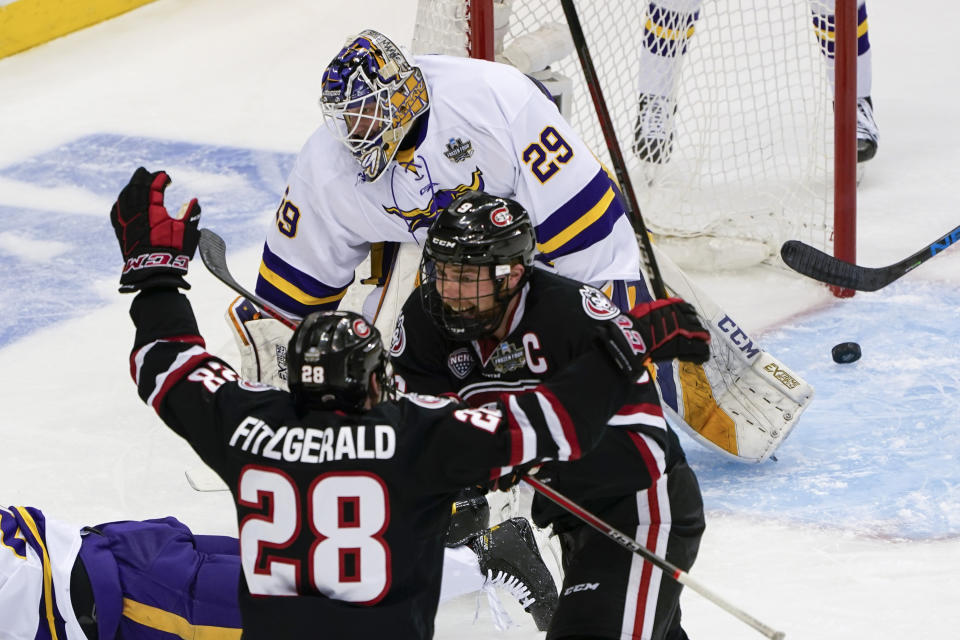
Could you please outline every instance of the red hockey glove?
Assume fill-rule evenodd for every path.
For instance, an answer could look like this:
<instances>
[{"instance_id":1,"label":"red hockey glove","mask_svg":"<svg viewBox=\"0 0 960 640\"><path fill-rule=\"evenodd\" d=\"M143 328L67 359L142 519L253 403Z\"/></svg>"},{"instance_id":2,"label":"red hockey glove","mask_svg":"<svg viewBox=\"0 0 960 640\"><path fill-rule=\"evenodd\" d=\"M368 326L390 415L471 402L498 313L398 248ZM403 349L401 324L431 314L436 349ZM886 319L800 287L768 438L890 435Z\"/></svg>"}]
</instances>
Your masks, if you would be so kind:
<instances>
[{"instance_id":1,"label":"red hockey glove","mask_svg":"<svg viewBox=\"0 0 960 640\"><path fill-rule=\"evenodd\" d=\"M110 218L125 261L120 281L120 292L127 293L155 287L171 287L190 288L183 277L187 273L189 262L195 252L199 237L198 225L201 210L196 198L185 204L175 216L171 217L164 205L164 191L171 180L165 171L151 173L140 166L120 193L111 210Z\"/></svg>"},{"instance_id":2,"label":"red hockey glove","mask_svg":"<svg viewBox=\"0 0 960 640\"><path fill-rule=\"evenodd\" d=\"M622 370L630 376L640 377L645 369L644 363L648 360L659 361L676 359L702 364L708 360L710 335L701 323L694 308L679 298L669 298L637 305L626 314L610 320L605 342L608 350Z\"/></svg>"}]
</instances>

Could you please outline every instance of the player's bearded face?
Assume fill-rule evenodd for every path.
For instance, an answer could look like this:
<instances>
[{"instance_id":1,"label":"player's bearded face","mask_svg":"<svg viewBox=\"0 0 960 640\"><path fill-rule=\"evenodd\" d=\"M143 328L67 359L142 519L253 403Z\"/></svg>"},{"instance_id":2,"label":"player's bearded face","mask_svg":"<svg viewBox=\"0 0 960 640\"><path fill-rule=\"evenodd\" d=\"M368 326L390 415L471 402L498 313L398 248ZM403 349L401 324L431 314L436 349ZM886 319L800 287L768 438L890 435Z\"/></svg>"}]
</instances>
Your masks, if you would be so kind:
<instances>
[{"instance_id":1,"label":"player's bearded face","mask_svg":"<svg viewBox=\"0 0 960 640\"><path fill-rule=\"evenodd\" d=\"M477 265L465 265L446 263L438 263L436 269L436 286L445 306L458 315L473 318L481 317L495 310L498 304L496 297L497 287L490 276L489 267Z\"/></svg>"}]
</instances>

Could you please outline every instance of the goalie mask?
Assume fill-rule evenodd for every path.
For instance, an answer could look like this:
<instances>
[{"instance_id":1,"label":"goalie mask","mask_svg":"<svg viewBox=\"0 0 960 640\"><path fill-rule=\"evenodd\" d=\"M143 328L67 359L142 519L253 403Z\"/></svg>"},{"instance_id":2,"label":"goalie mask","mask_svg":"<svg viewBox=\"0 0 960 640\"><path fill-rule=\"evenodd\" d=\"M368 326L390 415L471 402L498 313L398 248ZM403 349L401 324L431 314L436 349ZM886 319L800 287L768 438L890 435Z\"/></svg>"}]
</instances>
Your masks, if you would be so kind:
<instances>
[{"instance_id":1,"label":"goalie mask","mask_svg":"<svg viewBox=\"0 0 960 640\"><path fill-rule=\"evenodd\" d=\"M428 92L420 69L411 65L397 46L385 36L374 30L365 30L349 41L323 73L320 105L327 125L338 139L343 142L360 164L362 180L371 182L378 179L395 156L403 139L411 129L416 119L428 110Z\"/></svg>"},{"instance_id":2,"label":"goalie mask","mask_svg":"<svg viewBox=\"0 0 960 640\"><path fill-rule=\"evenodd\" d=\"M471 191L457 199L439 213L427 236L420 268L421 302L439 328L450 338L456 340L470 340L493 333L500 325L511 299L523 286L531 272L536 244L534 229L525 208L513 200L476 191ZM515 265L523 265L523 275L510 286L510 277Z\"/></svg>"},{"instance_id":3,"label":"goalie mask","mask_svg":"<svg viewBox=\"0 0 960 640\"><path fill-rule=\"evenodd\" d=\"M332 410L337 409L353 412L362 411L370 392L370 379L373 374L380 389L380 400L391 397L393 389L388 369L389 360L382 345L379 331L356 313L344 311L311 312L298 326L289 342L287 356L289 371L288 386L299 408Z\"/></svg>"}]
</instances>

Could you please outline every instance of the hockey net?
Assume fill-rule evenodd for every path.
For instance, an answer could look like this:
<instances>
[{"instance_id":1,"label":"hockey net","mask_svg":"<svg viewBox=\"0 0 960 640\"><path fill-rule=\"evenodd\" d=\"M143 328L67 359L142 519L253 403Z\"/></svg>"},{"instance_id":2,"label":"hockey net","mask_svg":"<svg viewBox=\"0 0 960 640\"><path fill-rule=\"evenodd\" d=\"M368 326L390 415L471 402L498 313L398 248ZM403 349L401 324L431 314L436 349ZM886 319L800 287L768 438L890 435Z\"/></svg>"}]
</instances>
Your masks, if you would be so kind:
<instances>
[{"instance_id":1,"label":"hockey net","mask_svg":"<svg viewBox=\"0 0 960 640\"><path fill-rule=\"evenodd\" d=\"M662 0L654 4L627 0L581 0L576 7L645 221L660 245L682 266L701 269L736 268L763 261L778 262L779 247L786 239L798 239L832 253L834 227L832 59L822 54L820 45L832 47L832 0ZM513 63L555 88L568 81L573 88L562 111L608 167L609 157L576 53L570 45L544 70L522 68L531 59L510 49L536 49L536 33L553 38L567 27L563 12L557 0L493 0L494 51L498 60ZM475 18L485 0L419 0L413 53L467 54L485 34ZM667 134L637 146L638 107L642 96L665 98L660 114L646 112L644 126Z\"/></svg>"}]
</instances>

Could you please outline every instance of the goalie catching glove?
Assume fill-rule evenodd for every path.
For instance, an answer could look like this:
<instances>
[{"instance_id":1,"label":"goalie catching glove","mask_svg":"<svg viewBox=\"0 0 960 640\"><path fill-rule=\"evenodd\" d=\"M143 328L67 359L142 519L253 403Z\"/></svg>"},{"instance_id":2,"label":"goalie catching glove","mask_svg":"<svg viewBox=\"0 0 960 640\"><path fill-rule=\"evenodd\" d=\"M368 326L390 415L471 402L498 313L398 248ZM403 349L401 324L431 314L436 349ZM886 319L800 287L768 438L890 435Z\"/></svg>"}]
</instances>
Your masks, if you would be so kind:
<instances>
[{"instance_id":1,"label":"goalie catching glove","mask_svg":"<svg viewBox=\"0 0 960 640\"><path fill-rule=\"evenodd\" d=\"M124 265L120 281L119 292L126 293L160 287L191 288L183 277L195 252L199 238L198 224L201 210L196 197L183 206L175 216L170 216L164 205L164 190L171 181L167 173L163 171L151 173L139 166L111 209L111 221L124 258Z\"/></svg>"},{"instance_id":2,"label":"goalie catching glove","mask_svg":"<svg viewBox=\"0 0 960 640\"><path fill-rule=\"evenodd\" d=\"M709 348L710 334L700 321L695 309L688 303L678 298L668 298L636 305L628 312L609 321L602 338L606 347L620 368L628 375L639 379L646 371L646 363L676 359L701 364L709 359Z\"/></svg>"}]
</instances>

